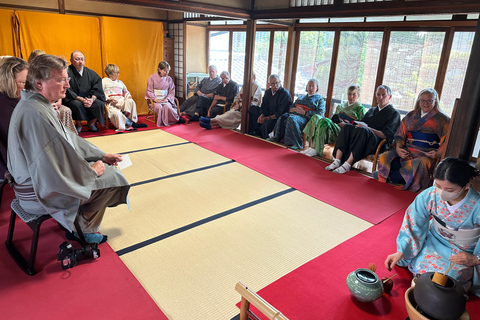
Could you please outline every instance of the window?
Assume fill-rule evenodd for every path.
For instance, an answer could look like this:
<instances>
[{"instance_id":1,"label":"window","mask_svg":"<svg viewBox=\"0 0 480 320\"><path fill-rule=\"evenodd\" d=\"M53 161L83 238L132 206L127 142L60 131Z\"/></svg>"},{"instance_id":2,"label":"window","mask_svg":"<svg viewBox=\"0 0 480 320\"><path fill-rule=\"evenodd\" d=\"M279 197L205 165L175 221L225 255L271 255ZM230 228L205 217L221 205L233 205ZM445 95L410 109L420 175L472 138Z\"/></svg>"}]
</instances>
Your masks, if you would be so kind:
<instances>
[{"instance_id":1,"label":"window","mask_svg":"<svg viewBox=\"0 0 480 320\"><path fill-rule=\"evenodd\" d=\"M305 94L306 84L310 78L315 78L319 83L319 88L318 93L325 97L327 92L331 62L334 36L334 32L328 31L302 31L300 35L300 40L294 94L296 98L300 94Z\"/></svg>"},{"instance_id":2,"label":"window","mask_svg":"<svg viewBox=\"0 0 480 320\"><path fill-rule=\"evenodd\" d=\"M474 32L455 32L451 50L446 74L443 88L440 101L442 110L449 115L451 115L454 107L455 99L460 97L463 86L467 66L474 38Z\"/></svg>"},{"instance_id":3,"label":"window","mask_svg":"<svg viewBox=\"0 0 480 320\"><path fill-rule=\"evenodd\" d=\"M223 71L228 70L229 48L229 31L211 31L209 34L209 65L216 65L219 75Z\"/></svg>"},{"instance_id":4,"label":"window","mask_svg":"<svg viewBox=\"0 0 480 320\"><path fill-rule=\"evenodd\" d=\"M271 74L275 74L279 75L282 80L284 79L285 67L286 54L288 37L288 32L284 31L274 31L274 40L272 60L271 70Z\"/></svg>"},{"instance_id":5,"label":"window","mask_svg":"<svg viewBox=\"0 0 480 320\"><path fill-rule=\"evenodd\" d=\"M262 89L265 90L265 86L267 82L268 72L268 59L269 53L270 35L270 31L257 31L255 37L254 67L253 67L256 74L256 79Z\"/></svg>"},{"instance_id":6,"label":"window","mask_svg":"<svg viewBox=\"0 0 480 320\"><path fill-rule=\"evenodd\" d=\"M231 79L234 81L241 87L243 85L244 75L245 50L246 36L246 32L233 32L232 39L232 58Z\"/></svg>"},{"instance_id":7,"label":"window","mask_svg":"<svg viewBox=\"0 0 480 320\"><path fill-rule=\"evenodd\" d=\"M341 32L333 93L333 99L335 103L339 103L347 99L347 88L353 84L358 84L361 88L361 94L360 101L365 105L370 105L375 91L375 84L382 41L383 33L379 32L349 31Z\"/></svg>"},{"instance_id":8,"label":"window","mask_svg":"<svg viewBox=\"0 0 480 320\"><path fill-rule=\"evenodd\" d=\"M383 83L392 89L392 104L401 111L407 112L412 110L417 96L420 91L425 88L434 87L445 34L444 32L407 32L400 31L391 33Z\"/></svg>"}]
</instances>

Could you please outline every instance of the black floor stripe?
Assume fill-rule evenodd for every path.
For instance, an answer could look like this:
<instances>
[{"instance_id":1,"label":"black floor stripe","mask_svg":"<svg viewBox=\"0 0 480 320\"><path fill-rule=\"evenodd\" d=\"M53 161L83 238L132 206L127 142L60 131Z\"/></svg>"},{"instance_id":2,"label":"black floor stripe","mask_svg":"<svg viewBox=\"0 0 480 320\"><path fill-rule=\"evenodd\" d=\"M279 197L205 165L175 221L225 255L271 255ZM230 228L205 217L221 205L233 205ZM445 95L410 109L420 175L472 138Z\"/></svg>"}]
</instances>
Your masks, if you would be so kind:
<instances>
[{"instance_id":1,"label":"black floor stripe","mask_svg":"<svg viewBox=\"0 0 480 320\"><path fill-rule=\"evenodd\" d=\"M154 147L144 149L140 149L129 151L122 152L119 154L127 154L131 153L147 151L152 150L171 147L187 144L188 144L192 143L188 141L186 142L185 142L174 144L167 145Z\"/></svg>"},{"instance_id":2,"label":"black floor stripe","mask_svg":"<svg viewBox=\"0 0 480 320\"><path fill-rule=\"evenodd\" d=\"M194 169L181 172L165 176L150 179L130 184L131 187L144 184L153 182L161 180L179 176L192 173L195 172L206 170L235 162L235 160L230 160L223 162L212 165Z\"/></svg>"},{"instance_id":3,"label":"black floor stripe","mask_svg":"<svg viewBox=\"0 0 480 320\"><path fill-rule=\"evenodd\" d=\"M158 236L128 247L120 250L115 253L119 256L132 252L136 250L178 234L183 232L210 222L229 215L239 211L273 199L297 190L293 188L289 188L289 189L264 197L242 205L212 216L206 218L176 229Z\"/></svg>"}]
</instances>

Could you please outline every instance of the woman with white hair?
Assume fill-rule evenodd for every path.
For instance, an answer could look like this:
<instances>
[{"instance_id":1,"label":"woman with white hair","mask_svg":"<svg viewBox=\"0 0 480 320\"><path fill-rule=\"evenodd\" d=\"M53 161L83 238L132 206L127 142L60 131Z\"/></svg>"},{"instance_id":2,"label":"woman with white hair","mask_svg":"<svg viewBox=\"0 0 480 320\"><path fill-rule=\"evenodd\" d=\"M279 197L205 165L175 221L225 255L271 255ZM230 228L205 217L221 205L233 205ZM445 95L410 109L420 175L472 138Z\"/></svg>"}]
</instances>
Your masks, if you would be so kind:
<instances>
[{"instance_id":1,"label":"woman with white hair","mask_svg":"<svg viewBox=\"0 0 480 320\"><path fill-rule=\"evenodd\" d=\"M394 139L396 147L383 154L380 158L379 163L378 177L379 181L384 182L388 179L395 183L401 183L405 185L401 189L417 192L425 189L430 186L430 174L433 172L434 166L440 157L443 149L450 118L439 110L438 94L434 89L429 88L421 91L415 104L414 110L408 113L403 119L395 135Z\"/></svg>"}]
</instances>

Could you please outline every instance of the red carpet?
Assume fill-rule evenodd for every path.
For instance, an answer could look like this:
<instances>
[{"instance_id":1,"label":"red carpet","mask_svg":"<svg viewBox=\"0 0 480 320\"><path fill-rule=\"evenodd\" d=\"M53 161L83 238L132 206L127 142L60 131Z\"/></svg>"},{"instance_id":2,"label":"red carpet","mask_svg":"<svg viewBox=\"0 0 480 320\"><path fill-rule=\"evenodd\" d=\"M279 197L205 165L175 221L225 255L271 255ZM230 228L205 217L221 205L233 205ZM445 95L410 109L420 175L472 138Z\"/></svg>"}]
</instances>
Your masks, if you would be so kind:
<instances>
[{"instance_id":1,"label":"red carpet","mask_svg":"<svg viewBox=\"0 0 480 320\"><path fill-rule=\"evenodd\" d=\"M311 196L372 223L377 224L412 202L417 194L411 192L398 190L390 184L384 184L353 171L340 175L324 170L326 163L278 146L274 144L229 130L222 129L206 130L195 123L187 125L177 125L169 127L162 127L163 130L195 143L202 147L234 160L248 167ZM342 190L342 194L338 197L338 190Z\"/></svg>"},{"instance_id":2,"label":"red carpet","mask_svg":"<svg viewBox=\"0 0 480 320\"><path fill-rule=\"evenodd\" d=\"M52 218L42 224L40 239L35 267L38 273L34 276L28 276L20 270L8 253L3 242L6 238L10 212L9 205L14 196L11 190L7 185L3 198L0 213L0 238L2 242L0 246L0 301L1 319L133 319L168 319L161 311L148 294L107 243L100 245L101 257L96 260L80 261L78 265L71 269L62 270L60 263L56 259L60 244L65 241L64 233ZM16 245L27 252L29 247L31 236L31 231L22 221L17 218L14 238Z\"/></svg>"},{"instance_id":3,"label":"red carpet","mask_svg":"<svg viewBox=\"0 0 480 320\"><path fill-rule=\"evenodd\" d=\"M404 303L404 293L410 286L412 276L407 269L396 267L394 271L388 272L383 264L386 256L396 251L395 239L404 214L403 209L391 217L379 224L350 239L324 254L314 259L259 291L258 294L291 320L346 319L405 319L407 315ZM394 287L390 295L385 294L379 299L370 303L361 303L351 295L346 285L346 277L352 271L358 268L367 268L370 263L375 263L377 267L377 274L380 278L398 274L394 279ZM480 299L471 295L466 307L474 320L480 319Z\"/></svg>"},{"instance_id":4,"label":"red carpet","mask_svg":"<svg viewBox=\"0 0 480 320\"><path fill-rule=\"evenodd\" d=\"M138 123L143 123L147 124L147 127L143 128L139 128L132 131L117 132L114 126L109 122L109 128L107 129L103 127L97 123L97 127L99 131L100 132L94 133L96 132L89 131L87 125L83 126L82 130L84 130L80 133L80 137L85 138L93 137L98 136L102 136L114 134L125 134L131 132L141 131L153 129L157 129L156 124L153 123L145 120L145 116L139 116L138 119L139 117Z\"/></svg>"}]
</instances>

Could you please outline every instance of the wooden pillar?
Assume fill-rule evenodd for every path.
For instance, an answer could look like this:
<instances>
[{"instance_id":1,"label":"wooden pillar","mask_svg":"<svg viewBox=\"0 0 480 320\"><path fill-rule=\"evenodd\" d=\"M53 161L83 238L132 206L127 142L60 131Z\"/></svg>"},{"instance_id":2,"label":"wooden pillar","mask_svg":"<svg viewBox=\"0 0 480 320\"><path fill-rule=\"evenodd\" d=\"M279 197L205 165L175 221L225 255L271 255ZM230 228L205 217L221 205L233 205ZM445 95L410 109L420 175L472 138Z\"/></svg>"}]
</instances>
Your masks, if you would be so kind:
<instances>
[{"instance_id":1,"label":"wooden pillar","mask_svg":"<svg viewBox=\"0 0 480 320\"><path fill-rule=\"evenodd\" d=\"M438 98L440 99L442 92L446 75L450 55L454 37L455 31L455 27L451 27L446 33L442 50L439 64L439 68L437 72L435 87L434 87L438 94Z\"/></svg>"},{"instance_id":2,"label":"wooden pillar","mask_svg":"<svg viewBox=\"0 0 480 320\"><path fill-rule=\"evenodd\" d=\"M386 26L383 33L382 46L381 48L379 62L375 86L375 90L374 95L372 102L372 107L375 107L377 105L376 98L376 88L382 84L384 76L387 56L390 38L391 32L391 28L387 27Z\"/></svg>"},{"instance_id":3,"label":"wooden pillar","mask_svg":"<svg viewBox=\"0 0 480 320\"><path fill-rule=\"evenodd\" d=\"M325 117L331 117L331 112L333 94L335 77L338 58L339 47L340 37L341 32L338 28L335 32L334 42L333 47L332 54L330 71L327 91L325 99L326 104L325 105Z\"/></svg>"},{"instance_id":4,"label":"wooden pillar","mask_svg":"<svg viewBox=\"0 0 480 320\"><path fill-rule=\"evenodd\" d=\"M463 88L454 118L452 118L452 126L446 150L446 156L458 157L467 160L469 159L476 139L478 127L480 120L480 30L480 19L478 20L475 35L465 76Z\"/></svg>"},{"instance_id":5,"label":"wooden pillar","mask_svg":"<svg viewBox=\"0 0 480 320\"><path fill-rule=\"evenodd\" d=\"M58 4L59 14L65 14L65 0L58 0Z\"/></svg>"},{"instance_id":6,"label":"wooden pillar","mask_svg":"<svg viewBox=\"0 0 480 320\"><path fill-rule=\"evenodd\" d=\"M294 93L295 77L295 72L297 57L295 45L296 37L296 32L293 26L288 26L288 37L286 53L285 73L283 81L283 87L290 91L293 100Z\"/></svg>"},{"instance_id":7,"label":"wooden pillar","mask_svg":"<svg viewBox=\"0 0 480 320\"><path fill-rule=\"evenodd\" d=\"M248 133L248 109L250 108L251 102L250 96L252 96L251 87L251 75L253 71L253 62L255 42L256 26L256 20L252 20L248 19L247 24L245 50L244 76L243 85L242 110L242 114L241 129L242 133Z\"/></svg>"}]
</instances>

